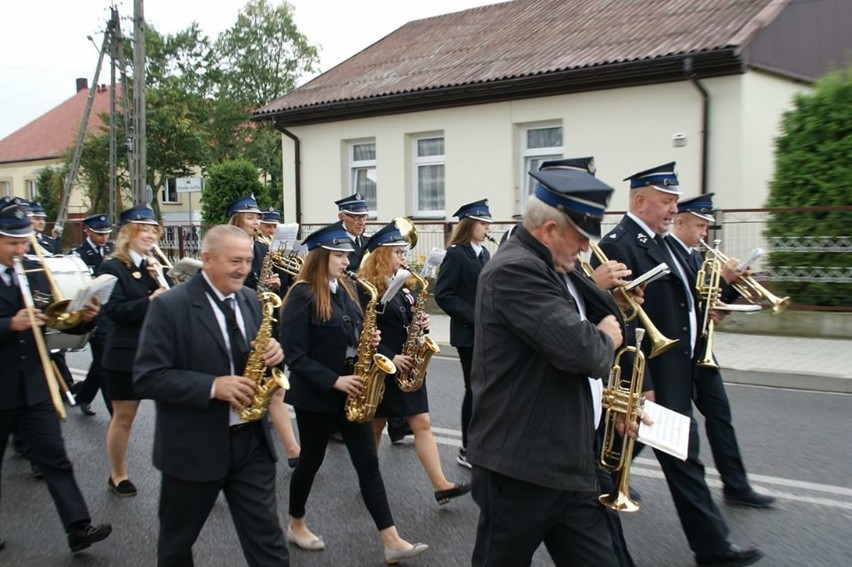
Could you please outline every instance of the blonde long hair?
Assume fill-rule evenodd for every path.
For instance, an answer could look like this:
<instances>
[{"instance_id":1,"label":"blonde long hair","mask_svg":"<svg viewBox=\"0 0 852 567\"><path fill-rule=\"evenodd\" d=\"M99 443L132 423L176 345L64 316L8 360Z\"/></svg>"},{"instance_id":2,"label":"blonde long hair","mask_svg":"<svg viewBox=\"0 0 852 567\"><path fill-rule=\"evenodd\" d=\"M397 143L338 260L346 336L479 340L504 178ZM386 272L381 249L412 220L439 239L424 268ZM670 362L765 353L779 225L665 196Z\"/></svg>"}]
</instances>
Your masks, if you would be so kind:
<instances>
[{"instance_id":1,"label":"blonde long hair","mask_svg":"<svg viewBox=\"0 0 852 567\"><path fill-rule=\"evenodd\" d=\"M329 287L330 275L328 266L329 262L330 250L319 247L307 253L304 262L297 279L288 291L281 308L283 310L290 298L293 289L298 285L303 284L310 287L315 306L315 314L320 322L327 322L332 317L331 295ZM360 311L360 304L353 284L346 278L338 278L338 283L346 292Z\"/></svg>"},{"instance_id":2,"label":"blonde long hair","mask_svg":"<svg viewBox=\"0 0 852 567\"><path fill-rule=\"evenodd\" d=\"M362 263L359 270L358 275L369 283L376 287L379 297L382 297L387 290L388 284L387 279L392 277L394 274L391 264L393 255L396 249L402 247L392 246L377 246ZM412 277L406 281L406 287L413 289L416 284L416 280Z\"/></svg>"},{"instance_id":3,"label":"blonde long hair","mask_svg":"<svg viewBox=\"0 0 852 567\"><path fill-rule=\"evenodd\" d=\"M163 234L163 228L159 225L137 223L129 222L122 226L117 234L115 247L112 256L121 261L127 268L131 268L132 262L129 252L130 241L143 230L143 227L149 226L156 227L157 236L158 240Z\"/></svg>"}]
</instances>

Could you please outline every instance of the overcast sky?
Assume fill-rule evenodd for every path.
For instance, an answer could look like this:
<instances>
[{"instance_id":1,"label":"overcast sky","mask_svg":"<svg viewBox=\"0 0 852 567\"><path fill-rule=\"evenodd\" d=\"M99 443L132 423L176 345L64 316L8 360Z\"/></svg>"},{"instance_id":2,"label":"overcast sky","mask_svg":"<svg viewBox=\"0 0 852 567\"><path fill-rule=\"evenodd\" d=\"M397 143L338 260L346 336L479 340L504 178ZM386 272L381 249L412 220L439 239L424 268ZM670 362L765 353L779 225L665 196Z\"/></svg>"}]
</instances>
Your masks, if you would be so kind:
<instances>
[{"instance_id":1,"label":"overcast sky","mask_svg":"<svg viewBox=\"0 0 852 567\"><path fill-rule=\"evenodd\" d=\"M3 32L0 36L0 140L74 95L76 78L84 77L91 83L98 58L97 48L86 38L91 35L99 48L103 40L103 31L109 16L109 0L3 0L2 14ZM494 0L362 0L356 2L341 0L290 0L298 28L320 51L320 69L325 71L370 45L409 21L498 2ZM193 21L197 21L202 29L211 39L232 25L245 0L144 0L145 19L161 33L173 33L186 28ZM132 30L133 0L115 0L122 19L122 31L128 36ZM106 83L109 79L108 59L104 61L99 82ZM269 0L274 6L278 0Z\"/></svg>"}]
</instances>

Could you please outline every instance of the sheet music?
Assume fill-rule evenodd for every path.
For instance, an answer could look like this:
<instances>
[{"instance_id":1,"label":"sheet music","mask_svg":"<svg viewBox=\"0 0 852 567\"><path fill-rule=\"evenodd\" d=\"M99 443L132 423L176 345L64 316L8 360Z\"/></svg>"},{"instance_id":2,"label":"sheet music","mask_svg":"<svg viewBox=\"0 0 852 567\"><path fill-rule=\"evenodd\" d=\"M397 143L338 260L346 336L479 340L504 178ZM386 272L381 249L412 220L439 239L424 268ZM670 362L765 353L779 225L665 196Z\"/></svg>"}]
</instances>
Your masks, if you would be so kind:
<instances>
[{"instance_id":1,"label":"sheet music","mask_svg":"<svg viewBox=\"0 0 852 567\"><path fill-rule=\"evenodd\" d=\"M104 305L109 299L117 280L115 276L108 274L103 274L91 280L91 283L78 291L76 296L70 303L66 311L70 313L78 311L84 308L94 297L98 298L100 305Z\"/></svg>"},{"instance_id":2,"label":"sheet music","mask_svg":"<svg viewBox=\"0 0 852 567\"><path fill-rule=\"evenodd\" d=\"M638 441L676 457L682 460L686 460L688 453L690 418L653 402L645 400L643 411L654 421L652 425L640 424L638 432Z\"/></svg>"},{"instance_id":3,"label":"sheet music","mask_svg":"<svg viewBox=\"0 0 852 567\"><path fill-rule=\"evenodd\" d=\"M437 268L441 265L446 254L446 249L432 248L427 256L421 271L420 276L424 278L430 278L435 276Z\"/></svg>"},{"instance_id":4,"label":"sheet music","mask_svg":"<svg viewBox=\"0 0 852 567\"><path fill-rule=\"evenodd\" d=\"M287 224L279 224L276 230L270 249L273 250L279 250L279 248L283 243L283 249L288 251L299 249L299 243L297 238L299 229L299 223L289 223Z\"/></svg>"}]
</instances>

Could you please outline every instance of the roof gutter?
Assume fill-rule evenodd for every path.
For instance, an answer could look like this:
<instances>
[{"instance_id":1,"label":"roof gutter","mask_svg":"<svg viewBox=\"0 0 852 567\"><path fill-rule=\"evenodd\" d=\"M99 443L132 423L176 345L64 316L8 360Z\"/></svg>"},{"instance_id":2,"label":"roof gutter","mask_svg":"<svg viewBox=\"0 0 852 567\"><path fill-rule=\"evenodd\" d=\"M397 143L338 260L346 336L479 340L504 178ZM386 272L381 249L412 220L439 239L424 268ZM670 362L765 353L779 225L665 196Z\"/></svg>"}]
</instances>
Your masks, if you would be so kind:
<instances>
[{"instance_id":1,"label":"roof gutter","mask_svg":"<svg viewBox=\"0 0 852 567\"><path fill-rule=\"evenodd\" d=\"M702 195L707 193L707 186L709 158L709 125L710 97L708 92L704 86L699 82L693 69L693 61L692 57L686 57L683 61L683 67L684 73L702 96L701 131L701 171L700 192Z\"/></svg>"},{"instance_id":2,"label":"roof gutter","mask_svg":"<svg viewBox=\"0 0 852 567\"><path fill-rule=\"evenodd\" d=\"M295 179L294 183L295 187L295 221L301 226L302 214L301 174L301 148L300 139L294 134L281 125L276 121L275 125L278 130L291 139L294 143L294 175Z\"/></svg>"}]
</instances>

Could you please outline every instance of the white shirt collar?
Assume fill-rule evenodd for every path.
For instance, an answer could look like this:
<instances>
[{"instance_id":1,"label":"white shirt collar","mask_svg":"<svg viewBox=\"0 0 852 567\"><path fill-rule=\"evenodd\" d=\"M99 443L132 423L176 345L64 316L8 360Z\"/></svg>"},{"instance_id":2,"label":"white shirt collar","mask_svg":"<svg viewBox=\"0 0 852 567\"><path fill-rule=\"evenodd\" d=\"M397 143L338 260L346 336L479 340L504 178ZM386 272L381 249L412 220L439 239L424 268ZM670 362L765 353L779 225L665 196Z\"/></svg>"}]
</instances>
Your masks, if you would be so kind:
<instances>
[{"instance_id":1,"label":"white shirt collar","mask_svg":"<svg viewBox=\"0 0 852 567\"><path fill-rule=\"evenodd\" d=\"M637 223L646 233L646 234L652 238L655 238L657 235L657 233L651 229L648 225L631 212L628 212L627 215Z\"/></svg>"},{"instance_id":2,"label":"white shirt collar","mask_svg":"<svg viewBox=\"0 0 852 567\"><path fill-rule=\"evenodd\" d=\"M128 249L129 255L134 265L138 268L144 258L143 256L132 250Z\"/></svg>"},{"instance_id":3,"label":"white shirt collar","mask_svg":"<svg viewBox=\"0 0 852 567\"><path fill-rule=\"evenodd\" d=\"M220 301L224 301L225 299L234 298L236 294L232 293L226 295L222 294L211 281L205 272L202 269L201 274L208 284L210 288L214 293Z\"/></svg>"},{"instance_id":4,"label":"white shirt collar","mask_svg":"<svg viewBox=\"0 0 852 567\"><path fill-rule=\"evenodd\" d=\"M689 255L695 251L693 248L688 246L672 233L671 235L670 233L671 238L679 244L686 251L687 255Z\"/></svg>"}]
</instances>

